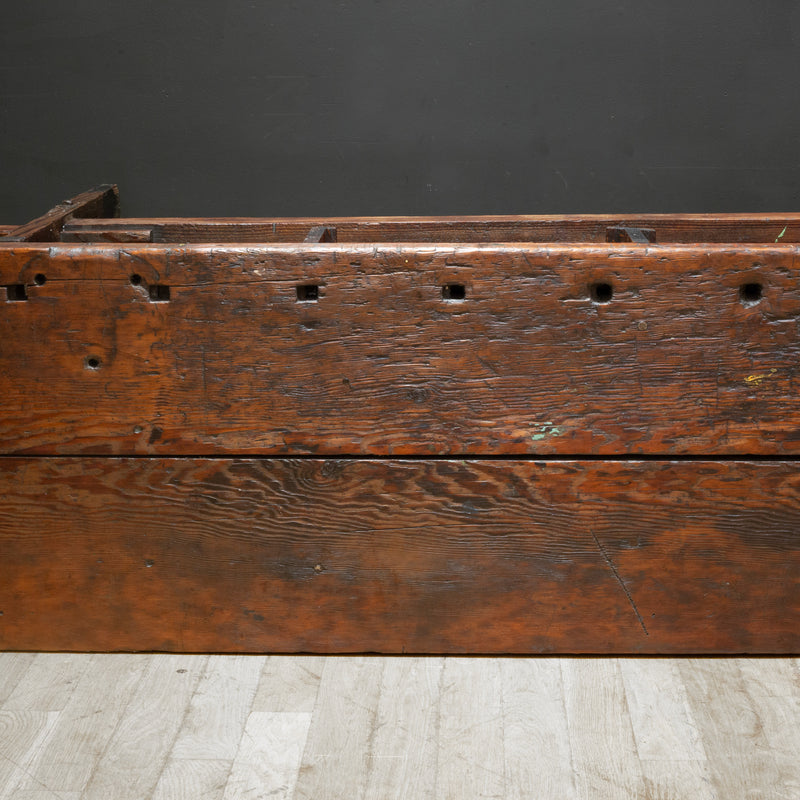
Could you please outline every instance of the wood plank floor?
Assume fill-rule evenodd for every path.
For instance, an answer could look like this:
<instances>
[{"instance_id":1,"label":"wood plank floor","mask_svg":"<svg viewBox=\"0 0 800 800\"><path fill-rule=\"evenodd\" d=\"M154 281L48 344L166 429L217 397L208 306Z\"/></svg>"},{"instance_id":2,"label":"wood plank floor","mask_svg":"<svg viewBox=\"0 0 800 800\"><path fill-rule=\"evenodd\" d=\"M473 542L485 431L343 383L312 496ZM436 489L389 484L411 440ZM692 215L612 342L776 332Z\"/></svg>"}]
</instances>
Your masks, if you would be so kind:
<instances>
[{"instance_id":1,"label":"wood plank floor","mask_svg":"<svg viewBox=\"0 0 800 800\"><path fill-rule=\"evenodd\" d=\"M780 658L652 659L628 658L521 658L113 655L0 653L0 800L82 800L95 797L111 800L230 800L264 798L354 799L359 798L489 798L679 800L797 800L800 790L800 659Z\"/></svg>"}]
</instances>

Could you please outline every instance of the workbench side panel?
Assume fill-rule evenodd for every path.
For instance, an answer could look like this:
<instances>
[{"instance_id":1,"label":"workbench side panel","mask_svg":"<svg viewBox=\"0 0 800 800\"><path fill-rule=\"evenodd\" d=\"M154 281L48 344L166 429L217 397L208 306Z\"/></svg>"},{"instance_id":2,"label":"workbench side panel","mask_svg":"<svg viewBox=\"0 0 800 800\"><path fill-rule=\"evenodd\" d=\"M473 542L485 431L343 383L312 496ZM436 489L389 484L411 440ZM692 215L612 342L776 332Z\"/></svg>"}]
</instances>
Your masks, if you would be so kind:
<instances>
[{"instance_id":1,"label":"workbench side panel","mask_svg":"<svg viewBox=\"0 0 800 800\"><path fill-rule=\"evenodd\" d=\"M475 653L797 653L800 649L800 475L794 462L740 462L449 460L4 458L0 460L0 495L6 499L0 522L0 649L93 651Z\"/></svg>"},{"instance_id":2,"label":"workbench side panel","mask_svg":"<svg viewBox=\"0 0 800 800\"><path fill-rule=\"evenodd\" d=\"M800 453L800 282L794 264L798 247L749 248L612 246L387 247L318 244L301 246L199 247L82 245L11 250L0 245L0 281L9 297L0 304L0 452L21 454L418 455L629 455L790 455Z\"/></svg>"}]
</instances>

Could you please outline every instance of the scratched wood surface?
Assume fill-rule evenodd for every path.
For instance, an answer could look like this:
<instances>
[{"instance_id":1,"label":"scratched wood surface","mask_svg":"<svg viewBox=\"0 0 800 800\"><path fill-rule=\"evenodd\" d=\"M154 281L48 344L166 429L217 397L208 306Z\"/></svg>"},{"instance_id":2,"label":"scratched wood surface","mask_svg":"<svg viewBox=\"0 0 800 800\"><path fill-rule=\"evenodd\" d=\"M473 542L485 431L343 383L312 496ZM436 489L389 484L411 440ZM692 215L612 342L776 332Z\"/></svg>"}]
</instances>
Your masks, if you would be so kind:
<instances>
[{"instance_id":1,"label":"scratched wood surface","mask_svg":"<svg viewBox=\"0 0 800 800\"><path fill-rule=\"evenodd\" d=\"M751 214L569 215L422 217L238 218L165 218L81 219L69 221L64 227L61 237L64 242L132 241L177 242L302 242L312 228L322 226L335 228L338 242L606 242L609 228L628 227L651 229L658 243L767 243L800 241L800 213Z\"/></svg>"},{"instance_id":2,"label":"scratched wood surface","mask_svg":"<svg viewBox=\"0 0 800 800\"><path fill-rule=\"evenodd\" d=\"M0 649L223 652L540 653L653 653L798 652L800 641L796 610L800 605L800 478L794 462L441 460L65 458L7 458L0 459L0 494L6 498L0 525Z\"/></svg>"},{"instance_id":3,"label":"scratched wood surface","mask_svg":"<svg viewBox=\"0 0 800 800\"><path fill-rule=\"evenodd\" d=\"M14 676L0 696L0 800L82 800L112 796L117 800L251 800L258 797L328 800L355 798L546 800L762 800L796 800L800 792L800 671L796 658L659 659L347 657L320 658L310 670L308 657L40 654L0 653L0 678Z\"/></svg>"},{"instance_id":4,"label":"scratched wood surface","mask_svg":"<svg viewBox=\"0 0 800 800\"><path fill-rule=\"evenodd\" d=\"M0 245L0 285L6 286L8 301L0 305L0 397L0 452L36 454L243 454L394 455L398 454L733 455L791 456L800 452L800 395L798 388L800 298L793 245L451 245L108 245Z\"/></svg>"}]
</instances>

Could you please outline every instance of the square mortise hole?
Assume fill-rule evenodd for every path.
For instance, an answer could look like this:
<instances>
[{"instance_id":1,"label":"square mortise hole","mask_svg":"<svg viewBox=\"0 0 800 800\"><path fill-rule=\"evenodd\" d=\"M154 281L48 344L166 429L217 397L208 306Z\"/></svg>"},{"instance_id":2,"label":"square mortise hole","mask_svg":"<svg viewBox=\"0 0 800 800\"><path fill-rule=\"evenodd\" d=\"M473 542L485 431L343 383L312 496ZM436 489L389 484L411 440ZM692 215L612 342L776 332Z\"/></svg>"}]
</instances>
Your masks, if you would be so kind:
<instances>
[{"instance_id":1,"label":"square mortise hole","mask_svg":"<svg viewBox=\"0 0 800 800\"><path fill-rule=\"evenodd\" d=\"M298 302L315 302L319 300L319 285L313 284L296 285L296 294Z\"/></svg>"},{"instance_id":2,"label":"square mortise hole","mask_svg":"<svg viewBox=\"0 0 800 800\"><path fill-rule=\"evenodd\" d=\"M153 284L149 286L149 297L152 302L168 302L170 299L170 287L167 285Z\"/></svg>"},{"instance_id":3,"label":"square mortise hole","mask_svg":"<svg viewBox=\"0 0 800 800\"><path fill-rule=\"evenodd\" d=\"M7 301L24 301L28 299L24 284L11 284L6 286L7 296Z\"/></svg>"},{"instance_id":4,"label":"square mortise hole","mask_svg":"<svg viewBox=\"0 0 800 800\"><path fill-rule=\"evenodd\" d=\"M464 300L466 296L466 288L464 284L456 283L450 283L442 285L442 298L446 300Z\"/></svg>"}]
</instances>

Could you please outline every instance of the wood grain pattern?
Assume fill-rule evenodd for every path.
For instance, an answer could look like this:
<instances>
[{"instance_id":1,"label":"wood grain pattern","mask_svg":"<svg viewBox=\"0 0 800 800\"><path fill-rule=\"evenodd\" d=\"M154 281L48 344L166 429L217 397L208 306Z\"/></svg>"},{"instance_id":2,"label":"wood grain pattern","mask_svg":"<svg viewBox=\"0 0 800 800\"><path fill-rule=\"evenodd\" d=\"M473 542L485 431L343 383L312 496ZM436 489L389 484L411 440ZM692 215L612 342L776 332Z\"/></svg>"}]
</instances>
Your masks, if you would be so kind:
<instances>
[{"instance_id":1,"label":"wood grain pattern","mask_svg":"<svg viewBox=\"0 0 800 800\"><path fill-rule=\"evenodd\" d=\"M436 792L437 768L437 751L429 745L440 737L440 695L444 664L444 658L433 658L421 660L398 657L384 659L378 703L371 736L369 740L370 754L368 771L363 798L382 798L391 797L395 800L439 800ZM445 712L454 716L455 709L451 705Z\"/></svg>"},{"instance_id":2,"label":"wood grain pattern","mask_svg":"<svg viewBox=\"0 0 800 800\"><path fill-rule=\"evenodd\" d=\"M54 704L64 713L0 709L0 799L19 800L80 800L85 793L65 790L64 769L75 775L97 771L117 781L111 797L127 796L128 768L167 762L151 797L155 800L239 800L263 797L270 778L282 774L289 778L270 785L271 797L400 798L472 798L478 794L456 769L437 770L437 754L459 729L458 752L468 764L488 764L498 749L506 756L501 797L543 800L684 800L688 798L736 800L795 800L800 794L800 698L797 660L776 658L659 659L559 658L375 658L366 670L362 657L320 658L328 673L316 705L307 710L321 749L309 746L300 761L300 773L314 779L291 793L292 760L285 757L305 735L294 706L297 686L281 677L306 671L309 657L247 657L261 663L283 663L263 672L276 706L290 713L252 714L237 751L235 772L229 759L168 759L172 740L160 735L155 748L133 746L121 762L119 748L103 748L99 732L129 728L129 718L161 720L173 730L185 711L179 704L165 709L161 692L138 692L134 703L112 697L121 673L138 670L140 662L162 662L167 673L185 679L201 667L194 656L80 655L89 665L79 685L59 682ZM229 711L240 720L238 687L225 679L236 657L218 657L207 661L206 676L219 690L208 695L210 718L222 719ZM25 668L28 654L0 653L0 676ZM460 668L447 670L447 689L436 679L444 661ZM36 694L47 694L48 673L40 671ZM482 718L474 707L479 695L491 704ZM592 786L592 794L580 794L575 784ZM82 694L87 716L79 714ZM97 696L86 696L92 682ZM629 747L631 729L637 747Z\"/></svg>"},{"instance_id":3,"label":"wood grain pattern","mask_svg":"<svg viewBox=\"0 0 800 800\"><path fill-rule=\"evenodd\" d=\"M499 662L503 716L502 733L505 764L505 779L504 798L511 800L580 800L575 787L569 732L564 701L564 691L559 658L536 659L503 659ZM456 691L463 692L463 687L457 686Z\"/></svg>"},{"instance_id":4,"label":"wood grain pattern","mask_svg":"<svg viewBox=\"0 0 800 800\"><path fill-rule=\"evenodd\" d=\"M78 680L68 683L52 679L56 676L40 672L30 687L43 689L64 703L51 737L41 748L40 756L33 767L15 789L13 797L45 787L57 787L59 796L62 792L81 792L85 789L103 754L128 707L129 702L150 660L148 656L137 655L128 657L119 656L112 660L74 656L78 663L83 662L84 670ZM26 699L22 697L17 700L24 705ZM100 663L106 670L100 674Z\"/></svg>"},{"instance_id":5,"label":"wood grain pattern","mask_svg":"<svg viewBox=\"0 0 800 800\"><path fill-rule=\"evenodd\" d=\"M0 303L0 396L0 452L36 454L238 454L395 455L516 454L795 455L800 453L799 330L800 309L795 246L653 246L636 245L358 246L336 244L237 246L92 245L11 247L0 243L0 284L26 286L28 301ZM443 285L463 286L464 301L443 299ZM298 302L298 287L313 286L318 300ZM747 291L760 286L760 299L747 299ZM611 291L609 303L592 300Z\"/></svg>"},{"instance_id":6,"label":"wood grain pattern","mask_svg":"<svg viewBox=\"0 0 800 800\"><path fill-rule=\"evenodd\" d=\"M372 743L374 736L382 677L386 664L385 660L377 657L360 657L353 659L331 659L326 661L320 685L320 694L308 732L294 794L295 800L339 800L346 797L365 798L365 782L374 756ZM285 714L290 718L301 718L303 714Z\"/></svg>"},{"instance_id":7,"label":"wood grain pattern","mask_svg":"<svg viewBox=\"0 0 800 800\"><path fill-rule=\"evenodd\" d=\"M648 791L632 730L618 661L611 659L592 661L576 659L562 664L563 691L570 736L572 763L578 798L613 797L649 800L654 796Z\"/></svg>"},{"instance_id":8,"label":"wood grain pattern","mask_svg":"<svg viewBox=\"0 0 800 800\"><path fill-rule=\"evenodd\" d=\"M787 243L800 242L800 213L777 213L773 214L669 214L478 216L439 217L229 218L165 218L83 219L70 221L62 230L62 241L69 242L143 241L182 243L197 242L302 242L312 227L323 226L336 228L338 242L424 242L428 243L507 242L605 242L608 227L630 227L654 230L659 243Z\"/></svg>"},{"instance_id":9,"label":"wood grain pattern","mask_svg":"<svg viewBox=\"0 0 800 800\"><path fill-rule=\"evenodd\" d=\"M0 493L7 499L0 523L0 649L213 651L218 652L547 653L654 653L797 652L800 647L797 619L800 606L800 479L795 462L454 460L18 458L0 458Z\"/></svg>"},{"instance_id":10,"label":"wood grain pattern","mask_svg":"<svg viewBox=\"0 0 800 800\"><path fill-rule=\"evenodd\" d=\"M33 242L53 242L60 241L61 231L67 221L73 218L92 217L106 218L119 216L119 194L116 185L102 185L78 195L57 205L43 215L6 233L6 241Z\"/></svg>"},{"instance_id":11,"label":"wood grain pattern","mask_svg":"<svg viewBox=\"0 0 800 800\"><path fill-rule=\"evenodd\" d=\"M796 795L785 783L787 777L769 746L761 716L761 706L748 694L738 663L726 661L722 664L685 659L678 662L678 667L686 687L691 706L708 761L708 772L718 797L758 798L764 796L766 787L772 788L765 795L788 800ZM791 768L793 783L798 784L797 768Z\"/></svg>"},{"instance_id":12,"label":"wood grain pattern","mask_svg":"<svg viewBox=\"0 0 800 800\"><path fill-rule=\"evenodd\" d=\"M110 797L120 800L140 800L153 794L165 766L169 751L179 731L207 657L196 656L188 660L178 655L151 659L133 693L122 719L105 747L98 765L84 789L83 800L106 800Z\"/></svg>"}]
</instances>

